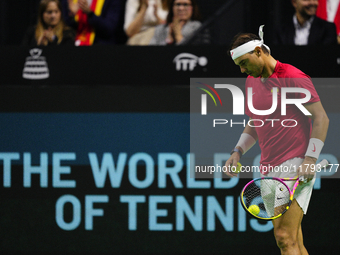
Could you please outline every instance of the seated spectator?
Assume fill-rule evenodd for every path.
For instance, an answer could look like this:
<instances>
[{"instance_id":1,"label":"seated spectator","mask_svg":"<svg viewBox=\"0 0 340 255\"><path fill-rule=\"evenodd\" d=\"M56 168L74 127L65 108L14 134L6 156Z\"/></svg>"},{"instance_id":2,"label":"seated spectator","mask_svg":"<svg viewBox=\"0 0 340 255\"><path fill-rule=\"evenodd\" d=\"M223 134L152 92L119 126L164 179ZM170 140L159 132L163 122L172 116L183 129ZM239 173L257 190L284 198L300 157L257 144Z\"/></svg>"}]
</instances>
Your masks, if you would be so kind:
<instances>
[{"instance_id":1,"label":"seated spectator","mask_svg":"<svg viewBox=\"0 0 340 255\"><path fill-rule=\"evenodd\" d=\"M63 20L61 12L61 5L59 0L42 0L39 5L38 16L38 21L36 25L29 28L26 33L23 40L22 45L25 46L29 46L33 47L38 46L61 45L69 44L74 46L75 33L73 30L66 26Z\"/></svg>"},{"instance_id":2,"label":"seated spectator","mask_svg":"<svg viewBox=\"0 0 340 255\"><path fill-rule=\"evenodd\" d=\"M316 12L316 16L327 21L335 23L337 31L337 36L338 44L340 44L340 1L338 0L319 0L319 5Z\"/></svg>"},{"instance_id":3,"label":"seated spectator","mask_svg":"<svg viewBox=\"0 0 340 255\"><path fill-rule=\"evenodd\" d=\"M337 43L336 28L334 23L330 23L315 16L318 5L318 0L312 0L308 1L304 0L292 0L292 3L295 9L295 13L292 19L282 27L276 30L278 31L275 40L275 44L294 45L329 45Z\"/></svg>"},{"instance_id":4,"label":"seated spectator","mask_svg":"<svg viewBox=\"0 0 340 255\"><path fill-rule=\"evenodd\" d=\"M160 25L157 26L153 37L151 40L150 45L177 45L184 44L186 40L190 39L193 35L201 26L199 9L196 0L171 0L169 7L169 13L167 17L166 24Z\"/></svg>"},{"instance_id":5,"label":"seated spectator","mask_svg":"<svg viewBox=\"0 0 340 255\"><path fill-rule=\"evenodd\" d=\"M129 39L127 43L129 45L148 45L150 41L154 34L155 27L160 24L164 24L168 13L168 0L127 0L125 11L125 18L124 29Z\"/></svg>"},{"instance_id":6,"label":"seated spectator","mask_svg":"<svg viewBox=\"0 0 340 255\"><path fill-rule=\"evenodd\" d=\"M87 46L95 44L117 44L119 40L118 36L119 30L123 25L121 21L123 16L125 0L62 0L66 23L76 30L76 40L75 44L78 46Z\"/></svg>"}]
</instances>

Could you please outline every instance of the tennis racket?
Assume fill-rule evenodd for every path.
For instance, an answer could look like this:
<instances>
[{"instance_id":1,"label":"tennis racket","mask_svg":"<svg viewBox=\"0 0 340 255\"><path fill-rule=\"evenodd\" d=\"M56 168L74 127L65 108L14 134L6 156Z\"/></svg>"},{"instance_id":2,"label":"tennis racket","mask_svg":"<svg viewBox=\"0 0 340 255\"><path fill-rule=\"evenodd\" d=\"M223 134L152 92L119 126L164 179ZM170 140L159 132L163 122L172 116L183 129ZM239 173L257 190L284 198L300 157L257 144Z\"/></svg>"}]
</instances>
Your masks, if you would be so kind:
<instances>
[{"instance_id":1,"label":"tennis racket","mask_svg":"<svg viewBox=\"0 0 340 255\"><path fill-rule=\"evenodd\" d=\"M255 179L251 181L246 184L241 192L240 198L243 208L252 216L259 219L266 220L273 220L281 216L289 209L292 202L295 191L299 184L299 182L303 180L297 176L293 178L260 177ZM328 161L324 159L319 163L315 165L315 171L328 166ZM296 181L292 189L292 190L288 187L285 181Z\"/></svg>"}]
</instances>

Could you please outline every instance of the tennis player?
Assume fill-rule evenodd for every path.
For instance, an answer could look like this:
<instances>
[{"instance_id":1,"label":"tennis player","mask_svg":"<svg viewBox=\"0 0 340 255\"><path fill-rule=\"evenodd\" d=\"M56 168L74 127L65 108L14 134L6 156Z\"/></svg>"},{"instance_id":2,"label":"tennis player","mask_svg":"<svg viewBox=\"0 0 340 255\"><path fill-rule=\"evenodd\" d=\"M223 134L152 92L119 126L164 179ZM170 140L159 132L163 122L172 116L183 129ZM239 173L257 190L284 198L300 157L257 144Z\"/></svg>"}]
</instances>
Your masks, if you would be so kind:
<instances>
[{"instance_id":1,"label":"tennis player","mask_svg":"<svg viewBox=\"0 0 340 255\"><path fill-rule=\"evenodd\" d=\"M225 163L228 170L226 174L232 177L237 176L228 166L232 165L236 167L237 163L244 154L258 141L261 151L260 169L262 176L285 177L292 177L299 175L305 181L298 186L290 209L282 216L273 221L275 239L282 254L309 254L304 246L301 225L303 216L307 211L315 179L315 173L313 169L322 149L328 130L329 120L310 77L292 65L282 63L272 57L268 46L264 44L262 26L259 30L259 36L248 33L236 35L231 43L230 55L235 64L239 66L242 73L248 74L246 85L246 102L248 102L248 97L252 97L253 108L257 110L269 110L273 103L273 96L278 95L277 108L273 113L265 115L253 114L246 103L245 113L251 118L244 130L230 157ZM305 115L295 104L286 104L286 115L281 115L281 92L284 87L293 87L307 89L311 95L310 99L302 105L311 115ZM295 99L303 99L307 96L303 93L288 93L286 98ZM251 96L247 92L251 86L252 90Z\"/></svg>"}]
</instances>

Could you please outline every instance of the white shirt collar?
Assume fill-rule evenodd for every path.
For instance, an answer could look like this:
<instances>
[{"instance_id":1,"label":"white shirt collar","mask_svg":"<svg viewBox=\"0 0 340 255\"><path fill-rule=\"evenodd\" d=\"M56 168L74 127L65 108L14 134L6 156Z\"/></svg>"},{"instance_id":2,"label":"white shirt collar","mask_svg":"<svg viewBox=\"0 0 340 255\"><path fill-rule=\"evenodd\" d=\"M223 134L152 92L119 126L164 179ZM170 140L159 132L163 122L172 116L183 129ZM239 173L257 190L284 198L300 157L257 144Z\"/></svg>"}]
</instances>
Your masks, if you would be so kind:
<instances>
[{"instance_id":1,"label":"white shirt collar","mask_svg":"<svg viewBox=\"0 0 340 255\"><path fill-rule=\"evenodd\" d=\"M300 25L297 19L296 14L293 17L293 22L296 29L310 29L312 23L314 19L314 16L313 16L302 25Z\"/></svg>"},{"instance_id":2,"label":"white shirt collar","mask_svg":"<svg viewBox=\"0 0 340 255\"><path fill-rule=\"evenodd\" d=\"M293 16L293 21L295 29L295 33L294 42L295 45L307 45L310 32L311 25L314 18L314 15L301 26L298 22L296 15Z\"/></svg>"}]
</instances>

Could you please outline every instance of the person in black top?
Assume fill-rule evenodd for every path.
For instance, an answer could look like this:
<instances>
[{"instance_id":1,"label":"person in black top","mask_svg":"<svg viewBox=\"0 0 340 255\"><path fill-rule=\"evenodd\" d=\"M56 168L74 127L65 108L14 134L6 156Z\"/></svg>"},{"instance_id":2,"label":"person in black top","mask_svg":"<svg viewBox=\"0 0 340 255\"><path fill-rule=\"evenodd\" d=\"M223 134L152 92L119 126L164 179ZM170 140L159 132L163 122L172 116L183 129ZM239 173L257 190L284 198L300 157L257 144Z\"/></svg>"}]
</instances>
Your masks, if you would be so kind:
<instances>
[{"instance_id":1,"label":"person in black top","mask_svg":"<svg viewBox=\"0 0 340 255\"><path fill-rule=\"evenodd\" d=\"M66 26L63 20L61 10L61 3L57 0L42 0L39 6L38 17L38 21L36 25L29 27L26 33L22 42L22 46L32 46L30 47L39 46L62 45L74 45L75 35L75 31L70 28Z\"/></svg>"},{"instance_id":2,"label":"person in black top","mask_svg":"<svg viewBox=\"0 0 340 255\"><path fill-rule=\"evenodd\" d=\"M274 41L275 44L288 45L328 45L337 44L337 39L336 28L335 24L321 19L315 16L318 5L318 0L312 0L308 1L302 0L292 0L292 3L295 9L295 13L288 23L286 23L281 27L276 30L277 32Z\"/></svg>"}]
</instances>

